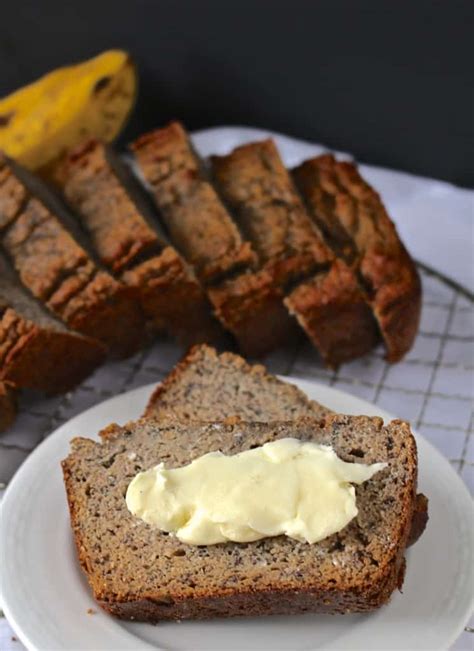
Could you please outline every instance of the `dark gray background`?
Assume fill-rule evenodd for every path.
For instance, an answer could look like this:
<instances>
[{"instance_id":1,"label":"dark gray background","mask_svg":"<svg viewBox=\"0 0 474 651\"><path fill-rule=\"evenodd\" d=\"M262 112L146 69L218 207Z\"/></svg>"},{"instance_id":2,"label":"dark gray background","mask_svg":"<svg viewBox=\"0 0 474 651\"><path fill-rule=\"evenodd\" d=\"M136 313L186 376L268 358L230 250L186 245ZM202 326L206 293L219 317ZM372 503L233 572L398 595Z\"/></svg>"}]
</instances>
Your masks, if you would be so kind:
<instances>
[{"instance_id":1,"label":"dark gray background","mask_svg":"<svg viewBox=\"0 0 474 651\"><path fill-rule=\"evenodd\" d=\"M0 20L0 96L56 66L93 55L109 47L124 47L134 55L140 71L141 87L138 105L125 135L130 137L177 116L191 129L226 124L262 126L353 152L360 160L449 180L462 185L474 185L472 80L473 0L459 0L398 2L394 0L271 1L153 0L84 0L72 3L65 0L3 2Z\"/></svg>"}]
</instances>

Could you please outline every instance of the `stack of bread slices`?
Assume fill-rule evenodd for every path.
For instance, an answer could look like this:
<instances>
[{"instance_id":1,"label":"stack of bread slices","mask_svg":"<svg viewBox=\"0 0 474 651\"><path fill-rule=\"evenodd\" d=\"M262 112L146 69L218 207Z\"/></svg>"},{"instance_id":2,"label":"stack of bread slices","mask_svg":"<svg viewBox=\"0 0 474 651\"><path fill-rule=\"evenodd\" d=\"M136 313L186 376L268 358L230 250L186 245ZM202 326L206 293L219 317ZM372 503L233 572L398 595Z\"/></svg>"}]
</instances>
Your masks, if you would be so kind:
<instances>
[{"instance_id":1,"label":"stack of bread slices","mask_svg":"<svg viewBox=\"0 0 474 651\"><path fill-rule=\"evenodd\" d=\"M334 613L370 612L388 602L395 589L403 586L406 547L418 540L427 522L427 498L417 492L417 449L409 425L401 420L385 424L377 417L338 415L308 397L296 387L268 374L262 366L250 366L244 359L231 353L217 354L213 348L203 345L194 347L152 395L143 418L122 426L112 424L100 433L100 443L87 438L74 438L69 456L62 463L74 537L79 559L96 599L104 609L121 618L153 622L219 616L289 614L313 612ZM355 489L358 514L342 530L310 545L281 535L246 543L229 542L210 545L190 545L131 514L124 500L129 484L137 474L162 463L169 469L183 466L204 454L218 450L230 456L285 437L331 446L340 458L349 463L386 463L385 468Z\"/></svg>"},{"instance_id":2,"label":"stack of bread slices","mask_svg":"<svg viewBox=\"0 0 474 651\"><path fill-rule=\"evenodd\" d=\"M272 140L243 145L227 155L201 161L182 125L176 122L138 138L131 146L126 160L101 142L89 141L70 154L58 176L62 186L53 190L8 158L0 160L0 380L2 387L1 425L11 421L14 388L30 387L52 392L70 389L109 355L128 356L153 337L166 333L185 346L204 342L237 348L247 356L261 357L302 331L313 342L325 364L333 367L362 355L383 341L388 361L398 361L412 345L419 323L421 290L418 273L377 193L362 179L353 163L339 162L331 155L317 157L288 172Z\"/></svg>"}]
</instances>

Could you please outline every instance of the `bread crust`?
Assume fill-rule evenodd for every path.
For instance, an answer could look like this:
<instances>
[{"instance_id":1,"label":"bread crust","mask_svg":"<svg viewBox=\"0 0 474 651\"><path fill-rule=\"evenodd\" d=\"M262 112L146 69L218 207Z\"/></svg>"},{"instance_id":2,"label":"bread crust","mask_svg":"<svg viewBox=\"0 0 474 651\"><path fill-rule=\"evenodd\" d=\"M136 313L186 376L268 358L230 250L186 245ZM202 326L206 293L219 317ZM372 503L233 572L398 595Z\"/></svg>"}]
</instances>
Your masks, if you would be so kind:
<instances>
[{"instance_id":1,"label":"bread crust","mask_svg":"<svg viewBox=\"0 0 474 651\"><path fill-rule=\"evenodd\" d=\"M362 280L373 312L385 344L387 360L391 362L399 361L412 346L418 329L421 309L421 283L415 264L400 240L394 225L390 219L379 196L364 180L353 163L336 161L334 156L327 154L304 162L293 171L293 177L307 204L310 214L323 231L334 252L348 263Z\"/></svg>"},{"instance_id":2,"label":"bread crust","mask_svg":"<svg viewBox=\"0 0 474 651\"><path fill-rule=\"evenodd\" d=\"M0 432L3 432L11 426L16 416L16 395L14 385L8 382L0 381Z\"/></svg>"},{"instance_id":3,"label":"bread crust","mask_svg":"<svg viewBox=\"0 0 474 651\"><path fill-rule=\"evenodd\" d=\"M296 586L290 590L282 590L277 587L256 591L233 591L232 594L224 593L197 597L191 600L186 597L174 597L172 605L151 595L147 598L134 601L110 601L98 599L101 607L113 615L122 619L143 621L151 623L162 621L178 621L184 619L202 620L218 617L247 617L281 615L295 615L308 613L331 614L363 613L372 611L387 603L395 589L402 586L405 569L403 553L401 557L394 559L384 576L381 576L376 586L361 586L355 589L342 592L323 590L302 591Z\"/></svg>"},{"instance_id":4,"label":"bread crust","mask_svg":"<svg viewBox=\"0 0 474 651\"><path fill-rule=\"evenodd\" d=\"M416 481L417 469L416 446L407 424L396 420L384 430L381 419L330 415L320 420L302 419L294 423L220 425L225 440L235 440L244 429L250 437L244 449L254 441L261 443L271 430L277 438L299 430L325 432L322 439L336 445L341 432L353 427L355 444L360 445L357 433L370 422L370 427L382 432L388 443L393 440L404 455L405 478L397 490L397 518L391 518L387 532L389 543L380 547L369 572L354 572L348 567L338 569L337 551L326 575L302 576L297 573L288 577L262 568L254 582L250 576L234 585L229 581L210 586L205 576L183 575L182 588L162 587L159 581L153 589L133 588L126 580L127 572L116 585L112 579L103 579L102 561L93 558L84 520L86 509L82 492L90 489L82 487L82 476L88 466L78 466L81 458L98 458L109 474L114 472L111 467L119 457L128 459L127 439L135 429L143 426L161 431L160 440L176 441L179 424L147 420L121 427L112 425L102 433L102 446L106 446L103 457L97 444L83 438L73 441L73 452L62 464L73 529L80 562L87 575L96 599L104 609L119 617L153 622L178 619L301 613L305 612L340 613L368 612L386 603L395 589L402 586L405 568L404 552L409 538L416 501ZM226 550L238 548L237 543L213 547L210 552L226 565ZM168 536L160 539L173 559L182 543ZM194 425L193 441L204 440L213 425ZM326 540L328 552L338 548L339 534ZM258 541L244 546L257 559L259 555ZM201 453L202 443L193 451L180 453L180 463L184 462L184 455L193 456ZM295 544L284 542L290 553ZM181 576L181 572L178 558L175 571ZM121 572L114 559L112 567ZM388 459L392 454L387 447ZM361 452L355 448L354 455Z\"/></svg>"}]
</instances>

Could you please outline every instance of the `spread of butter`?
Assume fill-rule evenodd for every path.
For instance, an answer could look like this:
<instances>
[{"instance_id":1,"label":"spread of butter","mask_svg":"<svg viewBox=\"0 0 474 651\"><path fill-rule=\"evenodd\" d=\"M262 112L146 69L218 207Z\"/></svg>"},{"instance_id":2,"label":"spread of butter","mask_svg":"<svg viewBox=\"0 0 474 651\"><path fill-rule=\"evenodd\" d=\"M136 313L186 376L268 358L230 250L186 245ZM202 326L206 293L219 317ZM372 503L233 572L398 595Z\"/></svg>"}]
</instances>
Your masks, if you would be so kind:
<instances>
[{"instance_id":1,"label":"spread of butter","mask_svg":"<svg viewBox=\"0 0 474 651\"><path fill-rule=\"evenodd\" d=\"M341 530L357 515L355 490L351 483L361 484L385 467L386 462L369 465L343 462L331 447L291 438L284 438L229 457L219 452L210 452L179 468L166 470L163 463L140 473L131 481L126 494L126 503L130 512L144 521L174 535L185 544L210 545L229 541L250 542L266 537L284 534L297 540L313 543Z\"/></svg>"}]
</instances>

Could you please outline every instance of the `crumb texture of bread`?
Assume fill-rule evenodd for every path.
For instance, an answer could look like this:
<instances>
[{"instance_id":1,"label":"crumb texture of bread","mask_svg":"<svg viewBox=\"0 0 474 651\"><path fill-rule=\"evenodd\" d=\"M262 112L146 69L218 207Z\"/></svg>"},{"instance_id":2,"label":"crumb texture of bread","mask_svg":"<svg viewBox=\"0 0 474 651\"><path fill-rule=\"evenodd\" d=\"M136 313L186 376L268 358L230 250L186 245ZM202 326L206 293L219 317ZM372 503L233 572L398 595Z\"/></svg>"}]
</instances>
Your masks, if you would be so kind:
<instances>
[{"instance_id":1,"label":"crumb texture of bread","mask_svg":"<svg viewBox=\"0 0 474 651\"><path fill-rule=\"evenodd\" d=\"M223 616L284 614L310 612L344 613L367 612L385 604L394 590L402 585L405 566L404 554L410 531L416 497L417 463L416 445L407 423L395 421L385 426L380 418L329 415L322 419L302 419L289 423L182 423L148 418L120 427L112 424L103 432L101 444L88 439L74 439L70 455L62 463L75 540L79 558L97 600L103 608L120 617L154 622L169 619L204 618ZM355 487L359 514L343 530L313 545L280 536L245 544L231 543L203 547L187 545L134 517L127 509L124 497L129 483L137 473L163 461L168 468L179 467L212 450L233 454L288 436L332 446L343 461L363 463L387 462L388 466L362 485Z\"/></svg>"},{"instance_id":2,"label":"crumb texture of bread","mask_svg":"<svg viewBox=\"0 0 474 651\"><path fill-rule=\"evenodd\" d=\"M11 426L16 416L16 394L14 385L8 382L0 381L0 432L3 432Z\"/></svg>"},{"instance_id":3,"label":"crumb texture of bread","mask_svg":"<svg viewBox=\"0 0 474 651\"><path fill-rule=\"evenodd\" d=\"M238 355L227 352L220 354L209 346L201 345L193 348L158 387L150 399L144 416L169 419L173 417L181 421L222 421L232 417L245 421L263 422L275 420L287 421L307 415L318 419L331 411L315 401L309 400L305 394L294 385L280 380L267 372L261 364L251 365Z\"/></svg>"},{"instance_id":4,"label":"crumb texture of bread","mask_svg":"<svg viewBox=\"0 0 474 651\"><path fill-rule=\"evenodd\" d=\"M243 241L237 228L209 181L184 129L181 124L174 122L164 128L145 134L134 143L131 148L140 171L150 190L173 242L188 261L194 266L199 277L205 283L213 282L253 263L254 255L249 244Z\"/></svg>"},{"instance_id":5,"label":"crumb texture of bread","mask_svg":"<svg viewBox=\"0 0 474 651\"><path fill-rule=\"evenodd\" d=\"M418 329L421 306L421 284L416 266L400 240L395 227L388 215L380 197L362 177L354 163L338 162L333 155L323 155L304 162L293 171L293 177L306 202L311 216L325 234L334 251L351 265L362 280L370 300L371 305L386 347L388 361L396 362L411 348Z\"/></svg>"},{"instance_id":6,"label":"crumb texture of bread","mask_svg":"<svg viewBox=\"0 0 474 651\"><path fill-rule=\"evenodd\" d=\"M144 318L133 291L115 280L112 276L96 265L87 252L69 231L62 219L30 191L17 166L4 159L0 161L0 242L11 261L25 287L53 313L71 328L101 340L113 356L126 356L138 350L144 340Z\"/></svg>"},{"instance_id":7,"label":"crumb texture of bread","mask_svg":"<svg viewBox=\"0 0 474 651\"><path fill-rule=\"evenodd\" d=\"M68 391L90 374L105 358L106 347L97 340L72 331L46 311L38 301L23 288L5 258L0 253L0 379L9 381L21 388L28 388L51 393Z\"/></svg>"},{"instance_id":8,"label":"crumb texture of bread","mask_svg":"<svg viewBox=\"0 0 474 651\"><path fill-rule=\"evenodd\" d=\"M112 149L96 141L90 141L77 150L71 153L65 167L63 193L87 232L102 263L126 284L136 289L143 310L154 331L166 331L184 345L218 341L221 333L217 323L212 317L210 304L192 270L178 253L160 235L154 216L151 212L131 175ZM189 313L193 314L193 328L189 327Z\"/></svg>"}]
</instances>

